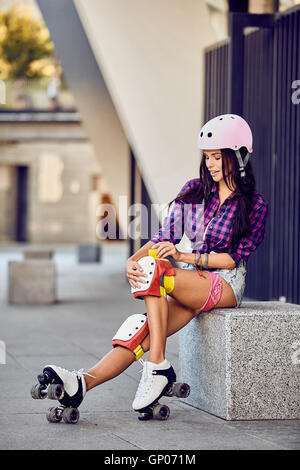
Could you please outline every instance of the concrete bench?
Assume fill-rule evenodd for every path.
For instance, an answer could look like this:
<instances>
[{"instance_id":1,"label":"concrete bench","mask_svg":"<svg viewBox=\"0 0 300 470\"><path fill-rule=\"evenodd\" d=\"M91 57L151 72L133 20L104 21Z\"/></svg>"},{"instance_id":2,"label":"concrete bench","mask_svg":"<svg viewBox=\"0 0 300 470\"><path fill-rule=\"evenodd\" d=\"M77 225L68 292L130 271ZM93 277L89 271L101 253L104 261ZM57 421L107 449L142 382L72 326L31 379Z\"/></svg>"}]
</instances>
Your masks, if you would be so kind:
<instances>
[{"instance_id":1,"label":"concrete bench","mask_svg":"<svg viewBox=\"0 0 300 470\"><path fill-rule=\"evenodd\" d=\"M198 315L184 328L179 333L179 358L181 379L191 385L191 394L185 401L193 406L227 420L296 419L300 419L300 305L278 302L243 302L240 308L217 309Z\"/></svg>"},{"instance_id":2,"label":"concrete bench","mask_svg":"<svg viewBox=\"0 0 300 470\"><path fill-rule=\"evenodd\" d=\"M35 260L29 260L21 262L13 261L9 262L9 280L8 299L10 304L19 304L23 305L30 304L51 304L56 302L56 268L55 263L51 261Z\"/></svg>"},{"instance_id":3,"label":"concrete bench","mask_svg":"<svg viewBox=\"0 0 300 470\"><path fill-rule=\"evenodd\" d=\"M78 248L78 259L79 263L94 262L100 262L101 260L101 248L99 245L95 245L89 244L91 245L79 245Z\"/></svg>"}]
</instances>

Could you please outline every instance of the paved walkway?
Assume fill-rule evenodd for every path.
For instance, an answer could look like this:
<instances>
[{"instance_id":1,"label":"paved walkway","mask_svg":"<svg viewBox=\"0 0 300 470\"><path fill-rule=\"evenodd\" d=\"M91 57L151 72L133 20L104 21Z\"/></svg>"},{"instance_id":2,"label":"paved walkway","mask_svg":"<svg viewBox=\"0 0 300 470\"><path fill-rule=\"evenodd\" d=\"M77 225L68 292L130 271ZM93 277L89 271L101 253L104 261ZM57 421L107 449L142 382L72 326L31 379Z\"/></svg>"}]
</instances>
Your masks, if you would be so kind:
<instances>
[{"instance_id":1,"label":"paved walkway","mask_svg":"<svg viewBox=\"0 0 300 470\"><path fill-rule=\"evenodd\" d=\"M50 306L13 306L7 304L7 264L9 260L23 260L22 247L0 246L0 339L5 341L7 349L7 364L0 367L0 449L79 449L132 450L149 449L153 450L248 449L300 449L300 421L278 421L228 422L187 405L179 399L166 399L161 401L169 404L172 412L167 422L150 421L144 422L137 421L137 414L131 410L131 405L140 377L141 364L136 363L119 377L89 392L80 408L81 417L78 425L50 424L45 420L45 410L53 404L48 400L33 400L30 395L30 389L44 365L53 363L71 369L88 368L111 348L111 338L122 322L129 314L144 312L144 304L131 298L124 271L127 247L120 243L104 244L103 262L99 264L78 264L75 247L56 247L55 261L58 273L58 302ZM168 340L167 356L178 371L177 336Z\"/></svg>"}]
</instances>

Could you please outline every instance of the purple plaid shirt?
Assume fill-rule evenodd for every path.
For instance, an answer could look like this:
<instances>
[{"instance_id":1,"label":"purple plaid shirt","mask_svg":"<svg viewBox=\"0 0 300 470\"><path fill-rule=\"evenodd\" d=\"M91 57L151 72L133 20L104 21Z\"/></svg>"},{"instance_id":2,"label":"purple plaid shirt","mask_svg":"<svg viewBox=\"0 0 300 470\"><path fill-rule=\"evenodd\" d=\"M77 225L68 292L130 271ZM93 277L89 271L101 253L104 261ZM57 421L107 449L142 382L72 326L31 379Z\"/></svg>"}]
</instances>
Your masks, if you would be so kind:
<instances>
[{"instance_id":1,"label":"purple plaid shirt","mask_svg":"<svg viewBox=\"0 0 300 470\"><path fill-rule=\"evenodd\" d=\"M230 245L232 230L232 220L237 207L238 201L236 195L232 195L227 198L222 205L218 213L215 215L220 203L218 192L217 182L212 185L211 195L204 210L204 204L186 203L182 201L176 202L169 216L165 218L162 228L150 239L155 243L166 241L171 241L174 245L180 242L184 233L190 239L193 252L209 253L213 251L217 253L228 253L238 266L241 260L247 261L249 256L260 244L264 240L267 216L269 211L269 207L267 201L256 190L254 193L254 205L249 215L251 227L247 236L241 239L234 253L230 252ZM191 188L196 188L199 184L199 178L189 181L184 185L179 194L181 194Z\"/></svg>"}]
</instances>

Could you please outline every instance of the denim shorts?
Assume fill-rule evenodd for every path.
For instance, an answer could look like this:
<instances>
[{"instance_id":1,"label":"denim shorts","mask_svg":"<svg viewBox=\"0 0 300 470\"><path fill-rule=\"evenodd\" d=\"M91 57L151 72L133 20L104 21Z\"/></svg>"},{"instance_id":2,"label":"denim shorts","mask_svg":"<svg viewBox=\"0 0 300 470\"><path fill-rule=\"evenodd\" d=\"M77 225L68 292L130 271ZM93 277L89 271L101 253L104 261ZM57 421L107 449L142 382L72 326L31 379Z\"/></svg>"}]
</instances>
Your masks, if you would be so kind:
<instances>
[{"instance_id":1,"label":"denim shorts","mask_svg":"<svg viewBox=\"0 0 300 470\"><path fill-rule=\"evenodd\" d=\"M236 298L238 308L241 304L245 287L246 269L246 265L245 261L241 261L237 267L233 269L206 269L209 271L218 274L229 284L233 291ZM190 264L183 265L183 269L195 270L194 266Z\"/></svg>"}]
</instances>

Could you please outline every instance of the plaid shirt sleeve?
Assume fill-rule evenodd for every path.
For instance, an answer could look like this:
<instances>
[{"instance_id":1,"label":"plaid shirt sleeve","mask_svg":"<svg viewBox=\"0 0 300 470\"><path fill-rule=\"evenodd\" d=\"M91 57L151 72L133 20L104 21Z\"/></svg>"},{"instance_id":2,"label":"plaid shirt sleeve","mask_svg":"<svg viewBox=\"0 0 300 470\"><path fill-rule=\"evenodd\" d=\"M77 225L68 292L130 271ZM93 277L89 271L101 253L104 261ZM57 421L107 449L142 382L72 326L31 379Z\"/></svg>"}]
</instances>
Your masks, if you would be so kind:
<instances>
[{"instance_id":1,"label":"plaid shirt sleeve","mask_svg":"<svg viewBox=\"0 0 300 470\"><path fill-rule=\"evenodd\" d=\"M254 252L264 239L265 235L266 222L269 209L268 203L264 202L263 204L259 203L253 209L250 215L250 228L249 232L246 237L242 238L239 243L234 253L227 253L232 257L235 262L237 266L242 259L247 261L251 253Z\"/></svg>"},{"instance_id":2,"label":"plaid shirt sleeve","mask_svg":"<svg viewBox=\"0 0 300 470\"><path fill-rule=\"evenodd\" d=\"M150 239L155 243L168 241L174 244L178 244L181 240L183 236L184 232L184 203L180 201L175 202L172 210L170 214L166 217L162 226L155 235ZM183 193L190 188L193 180L190 180L184 185L178 194L178 196Z\"/></svg>"}]
</instances>

